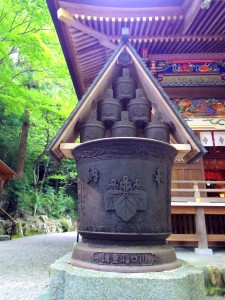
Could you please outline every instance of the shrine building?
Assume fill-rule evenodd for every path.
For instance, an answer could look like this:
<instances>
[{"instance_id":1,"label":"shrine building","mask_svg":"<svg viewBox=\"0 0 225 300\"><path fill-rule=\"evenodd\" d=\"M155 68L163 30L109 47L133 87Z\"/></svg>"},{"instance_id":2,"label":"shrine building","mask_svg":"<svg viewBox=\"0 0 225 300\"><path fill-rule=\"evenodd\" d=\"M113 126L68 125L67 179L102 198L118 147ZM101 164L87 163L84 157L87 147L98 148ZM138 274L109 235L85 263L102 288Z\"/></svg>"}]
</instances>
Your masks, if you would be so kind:
<instances>
[{"instance_id":1,"label":"shrine building","mask_svg":"<svg viewBox=\"0 0 225 300\"><path fill-rule=\"evenodd\" d=\"M71 158L71 151L79 137L78 123L92 111L87 106L93 106L111 86L113 79L121 75L116 65L123 50L132 57L132 74L137 77L145 95L162 114L163 121L171 123L174 130L170 136L170 141L179 151L173 168L172 179L172 215L173 233L168 240L169 243L193 245L200 248L207 248L211 246L221 246L225 241L225 85L225 2L217 0L139 0L108 1L104 0L47 0L48 5L69 70L79 102L77 106L49 147L49 151L55 159ZM122 28L127 29L127 41L123 47ZM201 222L203 229L199 229L197 222Z\"/></svg>"}]
</instances>

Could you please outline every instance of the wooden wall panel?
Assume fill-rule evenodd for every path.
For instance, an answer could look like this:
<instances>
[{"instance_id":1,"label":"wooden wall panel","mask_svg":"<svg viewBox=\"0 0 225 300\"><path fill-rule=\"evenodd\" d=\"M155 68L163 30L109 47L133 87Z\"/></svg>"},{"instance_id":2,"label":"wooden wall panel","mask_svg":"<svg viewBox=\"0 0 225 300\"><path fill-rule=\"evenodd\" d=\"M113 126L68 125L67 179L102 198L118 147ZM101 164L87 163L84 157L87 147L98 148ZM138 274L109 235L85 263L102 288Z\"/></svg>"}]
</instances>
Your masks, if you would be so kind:
<instances>
[{"instance_id":1,"label":"wooden wall panel","mask_svg":"<svg viewBox=\"0 0 225 300\"><path fill-rule=\"evenodd\" d=\"M174 163L172 174L172 180L204 180L204 171L202 159L200 159L195 163L191 164L181 163Z\"/></svg>"},{"instance_id":2,"label":"wooden wall panel","mask_svg":"<svg viewBox=\"0 0 225 300\"><path fill-rule=\"evenodd\" d=\"M208 170L225 170L225 160L223 159L204 159L204 168Z\"/></svg>"},{"instance_id":3,"label":"wooden wall panel","mask_svg":"<svg viewBox=\"0 0 225 300\"><path fill-rule=\"evenodd\" d=\"M173 169L172 172L172 181L175 180L187 180L191 181L196 180L205 180L204 172L203 161L204 160L200 159L198 161L192 164L180 163L174 163ZM177 183L172 183L172 188L190 188L194 187L192 185L183 183L182 185ZM172 192L172 196L177 197L182 195L181 194L181 193L176 192ZM182 196L186 196L189 197L193 196L193 193L189 193L187 192ZM205 186L203 185L199 185L199 188L205 188Z\"/></svg>"}]
</instances>

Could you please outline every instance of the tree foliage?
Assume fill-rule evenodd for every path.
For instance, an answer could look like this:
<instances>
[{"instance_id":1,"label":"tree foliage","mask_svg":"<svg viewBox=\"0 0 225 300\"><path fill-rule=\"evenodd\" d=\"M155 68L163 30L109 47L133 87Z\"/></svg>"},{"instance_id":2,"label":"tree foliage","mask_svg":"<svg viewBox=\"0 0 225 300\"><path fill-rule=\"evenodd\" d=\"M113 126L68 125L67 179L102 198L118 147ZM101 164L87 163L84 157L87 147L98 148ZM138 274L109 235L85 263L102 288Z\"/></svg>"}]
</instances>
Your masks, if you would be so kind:
<instances>
[{"instance_id":1,"label":"tree foliage","mask_svg":"<svg viewBox=\"0 0 225 300\"><path fill-rule=\"evenodd\" d=\"M23 114L24 110L29 111L30 123L24 173L22 179L12 181L5 190L5 197L9 211L19 207L21 211L32 208L34 213L45 209L48 213L68 213L65 201L69 207L76 205L68 197L68 179L74 183L72 176L76 175L71 169L75 167L73 162L64 162L65 168L71 171L66 176L66 180L59 178L64 172L61 166L50 160L45 151L46 146L54 136L75 105L77 100L53 24L46 5L45 0L0 0L0 131L0 159L4 160L11 168L15 169L18 152Z\"/></svg>"}]
</instances>

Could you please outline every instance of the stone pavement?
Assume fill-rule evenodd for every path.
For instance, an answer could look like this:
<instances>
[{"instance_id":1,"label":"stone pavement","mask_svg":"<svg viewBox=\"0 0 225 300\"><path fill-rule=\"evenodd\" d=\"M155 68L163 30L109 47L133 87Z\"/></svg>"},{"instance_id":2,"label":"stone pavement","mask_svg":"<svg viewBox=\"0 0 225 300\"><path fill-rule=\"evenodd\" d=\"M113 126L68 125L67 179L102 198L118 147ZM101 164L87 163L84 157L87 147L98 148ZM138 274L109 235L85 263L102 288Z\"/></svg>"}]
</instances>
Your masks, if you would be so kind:
<instances>
[{"instance_id":1,"label":"stone pavement","mask_svg":"<svg viewBox=\"0 0 225 300\"><path fill-rule=\"evenodd\" d=\"M220 269L224 269L225 267L225 248L221 249L213 249L213 255L207 254L209 255L197 254L195 253L193 248L176 248L176 252L177 258L181 259L187 262L196 266L215 266L219 268Z\"/></svg>"},{"instance_id":2,"label":"stone pavement","mask_svg":"<svg viewBox=\"0 0 225 300\"><path fill-rule=\"evenodd\" d=\"M176 254L178 259L185 261L190 264L198 267L204 270L204 274L206 281L208 281L213 282L215 286L219 286L219 285L223 283L220 283L225 281L225 249L213 249L213 253L212 255L208 254L209 255L197 254L195 253L193 248L176 248ZM205 299L210 300L220 300L225 299L225 294L223 298L223 296L209 296ZM225 287L225 284L223 284L223 287Z\"/></svg>"},{"instance_id":3,"label":"stone pavement","mask_svg":"<svg viewBox=\"0 0 225 300\"><path fill-rule=\"evenodd\" d=\"M46 287L48 285L49 277L48 271L51 264L61 257L72 251L73 244L76 240L76 232L72 232L68 233L54 234L39 235L5 241L0 241L0 300L31 300L36 298Z\"/></svg>"},{"instance_id":4,"label":"stone pavement","mask_svg":"<svg viewBox=\"0 0 225 300\"><path fill-rule=\"evenodd\" d=\"M16 239L9 241L0 241L0 300L30 300L34 299L41 294L48 284L49 280L48 269L50 264L52 264L56 260L72 251L73 245L76 240L76 232L70 232L72 233L40 235ZM194 253L193 249L182 248L180 249L176 249L177 257L189 263L199 267L206 266L214 266L220 270L225 269L225 249L221 250L216 250L213 255L199 255ZM208 300L214 300L225 299L225 297L217 297L207 297Z\"/></svg>"}]
</instances>

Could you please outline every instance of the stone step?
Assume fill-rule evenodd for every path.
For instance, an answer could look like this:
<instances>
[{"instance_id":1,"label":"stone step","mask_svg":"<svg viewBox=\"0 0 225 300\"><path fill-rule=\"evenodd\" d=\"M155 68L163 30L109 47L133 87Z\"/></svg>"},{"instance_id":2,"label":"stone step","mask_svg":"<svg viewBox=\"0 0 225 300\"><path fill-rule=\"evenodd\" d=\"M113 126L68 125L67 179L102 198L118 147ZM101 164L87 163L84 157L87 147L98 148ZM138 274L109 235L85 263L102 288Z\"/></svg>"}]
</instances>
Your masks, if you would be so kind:
<instances>
[{"instance_id":1,"label":"stone step","mask_svg":"<svg viewBox=\"0 0 225 300\"><path fill-rule=\"evenodd\" d=\"M0 241L5 241L10 240L10 236L8 235L0 235Z\"/></svg>"}]
</instances>

